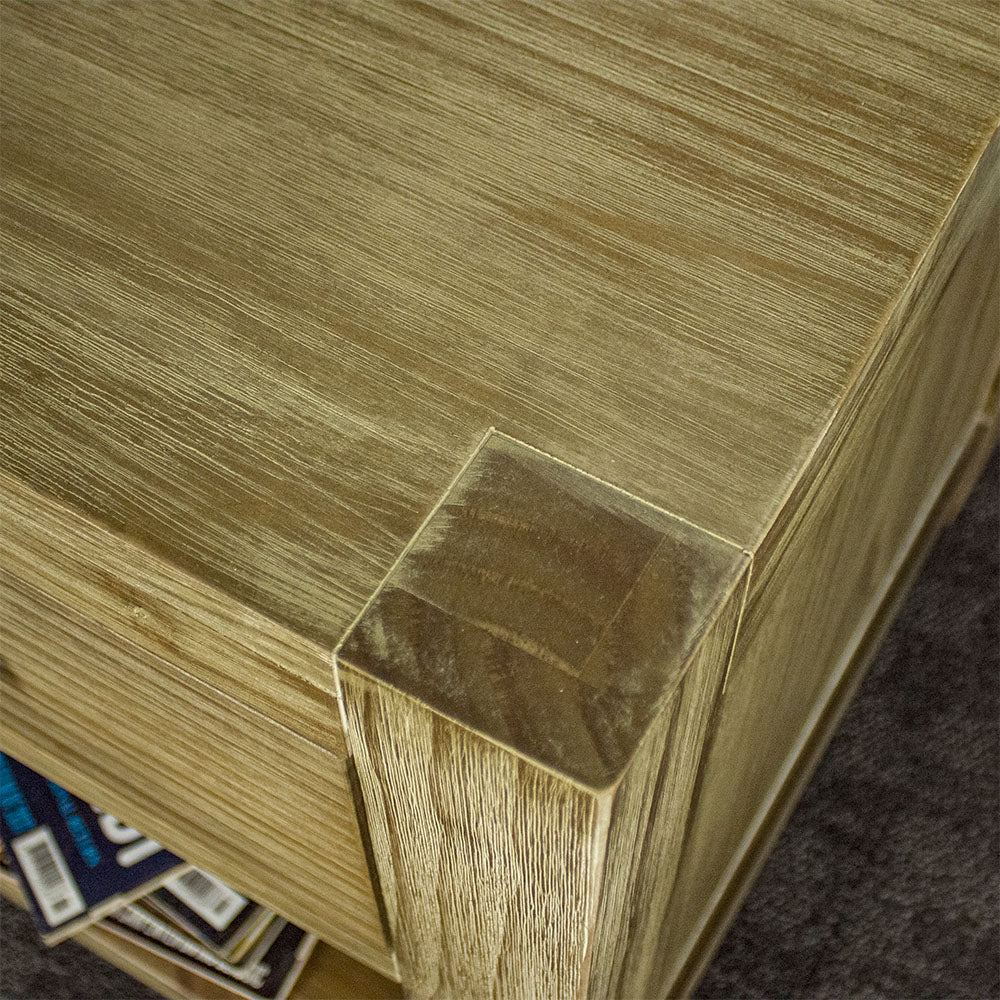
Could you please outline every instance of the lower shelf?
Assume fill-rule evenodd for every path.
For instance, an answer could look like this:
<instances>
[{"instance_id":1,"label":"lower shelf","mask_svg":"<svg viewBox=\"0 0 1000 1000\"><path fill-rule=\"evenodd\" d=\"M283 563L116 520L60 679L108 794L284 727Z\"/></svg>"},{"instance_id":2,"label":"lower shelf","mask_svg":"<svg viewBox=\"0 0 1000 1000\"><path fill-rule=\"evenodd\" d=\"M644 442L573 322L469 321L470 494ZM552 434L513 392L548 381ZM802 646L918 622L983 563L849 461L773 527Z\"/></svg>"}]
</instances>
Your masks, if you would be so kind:
<instances>
[{"instance_id":1,"label":"lower shelf","mask_svg":"<svg viewBox=\"0 0 1000 1000\"><path fill-rule=\"evenodd\" d=\"M219 985L131 943L98 925L94 925L79 932L74 939L103 959L113 964L171 1000L232 1000L234 994ZM368 1000L401 1000L403 994L399 986L320 941L291 993L291 1000L344 1000L360 998ZM19 885L12 874L0 870L0 893L18 905L25 906Z\"/></svg>"}]
</instances>

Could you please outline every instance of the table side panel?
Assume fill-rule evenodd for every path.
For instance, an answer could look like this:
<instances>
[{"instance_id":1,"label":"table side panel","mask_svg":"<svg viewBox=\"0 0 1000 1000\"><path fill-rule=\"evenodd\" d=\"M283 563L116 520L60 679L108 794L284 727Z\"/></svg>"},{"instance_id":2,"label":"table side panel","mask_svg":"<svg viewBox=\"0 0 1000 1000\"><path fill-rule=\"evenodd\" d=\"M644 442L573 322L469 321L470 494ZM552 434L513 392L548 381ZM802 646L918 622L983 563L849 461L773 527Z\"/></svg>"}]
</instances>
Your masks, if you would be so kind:
<instances>
[{"instance_id":1,"label":"table side panel","mask_svg":"<svg viewBox=\"0 0 1000 1000\"><path fill-rule=\"evenodd\" d=\"M0 629L2 717L0 747L83 797L120 817L187 859L207 869L384 974L395 975L384 937L345 773L345 761L54 600L5 571L0 571Z\"/></svg>"},{"instance_id":2,"label":"table side panel","mask_svg":"<svg viewBox=\"0 0 1000 1000\"><path fill-rule=\"evenodd\" d=\"M996 138L928 256L926 267L885 332L889 347L856 398L847 400L809 488L801 495L753 584L717 729L711 743L699 807L687 842L669 922L679 935L697 934L751 836L767 819L767 813L854 650L896 576L964 447L977 430L1000 365L1000 303L998 210L1000 143ZM680 941L665 951L665 959L686 954Z\"/></svg>"}]
</instances>

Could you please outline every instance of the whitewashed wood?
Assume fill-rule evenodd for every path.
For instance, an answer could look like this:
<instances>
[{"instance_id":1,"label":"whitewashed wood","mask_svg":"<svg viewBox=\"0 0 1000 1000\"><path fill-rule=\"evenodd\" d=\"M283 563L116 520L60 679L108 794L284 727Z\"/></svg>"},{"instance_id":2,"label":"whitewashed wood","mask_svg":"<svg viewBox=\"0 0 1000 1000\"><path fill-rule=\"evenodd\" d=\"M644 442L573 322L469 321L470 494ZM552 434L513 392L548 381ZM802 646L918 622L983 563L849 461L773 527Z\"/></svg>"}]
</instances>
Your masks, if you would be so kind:
<instances>
[{"instance_id":1,"label":"whitewashed wood","mask_svg":"<svg viewBox=\"0 0 1000 1000\"><path fill-rule=\"evenodd\" d=\"M86 546L73 540L62 579L45 504L17 552L19 582L38 591L34 612L63 600L85 632L105 629L177 691L193 676L216 696L302 736L306 756L332 747L332 784L344 793L344 769L319 707L332 688L311 658L337 644L491 425L755 555L753 592L706 773L688 855L679 857L670 918L687 942L740 887L734 852L775 820L760 812L794 771L793 754L885 593L968 435L994 433L985 398L995 371L995 246L972 232L993 203L964 201L964 219L950 214L998 123L1000 9L993 1L880 4L857 0L798 3L449 3L385 5L2 5L0 83L4 338L0 346L0 468L16 485L88 520L89 544L117 537L137 608L168 594L175 650L164 627L130 620L117 586L95 587ZM73 731L38 686L21 704L34 729L11 729L23 754L59 769L42 736ZM352 833L342 883L330 880L330 933L345 934L356 916L347 900L368 878ZM771 704L779 706L776 736L740 774L741 794L727 805L729 762ZM258 621L266 637L218 640L201 627ZM392 960L369 909L360 949L387 966ZM660 970L682 982L691 963L672 942ZM249 653L282 658L289 661L260 684ZM197 861L214 855L206 827L187 844ZM177 693L164 714L186 707L202 725L210 714ZM139 793L129 807L172 832ZM230 800L218 794L215 820L228 826ZM115 783L108 776L87 790L106 797ZM955 253L980 245L954 272Z\"/></svg>"},{"instance_id":2,"label":"whitewashed wood","mask_svg":"<svg viewBox=\"0 0 1000 1000\"><path fill-rule=\"evenodd\" d=\"M4 570L122 638L133 642L324 748L342 761L346 756L343 734L333 710L329 651L283 627L140 546L30 488L0 470L0 557ZM336 777L347 798L346 771Z\"/></svg>"},{"instance_id":3,"label":"whitewashed wood","mask_svg":"<svg viewBox=\"0 0 1000 1000\"><path fill-rule=\"evenodd\" d=\"M998 120L995 3L880 4L836 0L825 4L468 4L363 6L3 5L4 355L5 468L97 517L309 637L335 645L489 425L500 429L751 549L765 535L837 406L878 344L881 327Z\"/></svg>"},{"instance_id":4,"label":"whitewashed wood","mask_svg":"<svg viewBox=\"0 0 1000 1000\"><path fill-rule=\"evenodd\" d=\"M196 860L240 891L269 906L389 976L394 975L358 834L351 793L342 778L343 760L56 601L0 568L0 691L0 747L83 798L142 830L186 859Z\"/></svg>"}]
</instances>

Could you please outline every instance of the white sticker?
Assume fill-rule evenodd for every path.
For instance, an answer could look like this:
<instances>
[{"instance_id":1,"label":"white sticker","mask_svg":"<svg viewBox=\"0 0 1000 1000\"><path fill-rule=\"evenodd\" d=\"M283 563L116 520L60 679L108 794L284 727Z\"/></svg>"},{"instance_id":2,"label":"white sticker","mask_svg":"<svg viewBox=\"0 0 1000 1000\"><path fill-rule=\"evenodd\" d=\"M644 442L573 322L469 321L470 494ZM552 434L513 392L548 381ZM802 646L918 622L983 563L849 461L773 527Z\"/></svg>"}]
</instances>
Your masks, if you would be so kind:
<instances>
[{"instance_id":1,"label":"white sticker","mask_svg":"<svg viewBox=\"0 0 1000 1000\"><path fill-rule=\"evenodd\" d=\"M184 873L173 877L164 882L164 886L214 928L218 931L224 930L248 902L247 898L241 895L217 878L197 869L192 869Z\"/></svg>"},{"instance_id":2,"label":"white sticker","mask_svg":"<svg viewBox=\"0 0 1000 1000\"><path fill-rule=\"evenodd\" d=\"M13 840L11 844L11 849L49 926L54 928L85 911L87 907L48 826L41 826Z\"/></svg>"}]
</instances>

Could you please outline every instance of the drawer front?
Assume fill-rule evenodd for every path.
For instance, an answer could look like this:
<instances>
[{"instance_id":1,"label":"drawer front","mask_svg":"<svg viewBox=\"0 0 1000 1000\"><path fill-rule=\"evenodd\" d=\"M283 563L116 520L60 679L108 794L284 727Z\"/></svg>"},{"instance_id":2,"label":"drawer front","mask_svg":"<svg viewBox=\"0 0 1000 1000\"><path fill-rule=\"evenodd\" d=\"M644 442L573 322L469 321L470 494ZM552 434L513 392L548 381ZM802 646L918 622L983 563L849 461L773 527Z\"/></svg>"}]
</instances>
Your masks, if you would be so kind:
<instances>
[{"instance_id":1,"label":"drawer front","mask_svg":"<svg viewBox=\"0 0 1000 1000\"><path fill-rule=\"evenodd\" d=\"M8 571L6 562L0 572L0 694L2 701L0 747L88 800L147 833L178 854L207 869L385 974L393 974L359 832L344 757L333 753L67 605Z\"/></svg>"}]
</instances>

